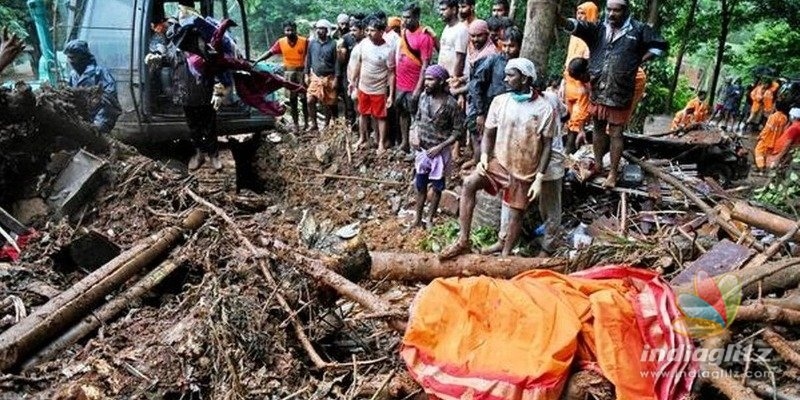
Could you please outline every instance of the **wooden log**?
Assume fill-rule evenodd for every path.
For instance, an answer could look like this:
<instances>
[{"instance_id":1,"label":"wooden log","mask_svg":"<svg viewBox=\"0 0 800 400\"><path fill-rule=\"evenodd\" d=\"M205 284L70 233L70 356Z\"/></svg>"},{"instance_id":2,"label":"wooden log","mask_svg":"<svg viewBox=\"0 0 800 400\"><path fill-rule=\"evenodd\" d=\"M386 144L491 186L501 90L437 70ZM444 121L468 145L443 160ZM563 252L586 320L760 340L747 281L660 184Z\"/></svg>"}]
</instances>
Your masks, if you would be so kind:
<instances>
[{"instance_id":1,"label":"wooden log","mask_svg":"<svg viewBox=\"0 0 800 400\"><path fill-rule=\"evenodd\" d=\"M53 337L73 324L87 313L107 295L166 252L182 237L184 232L197 229L203 224L207 216L205 212L196 208L184 219L180 227L167 227L157 235L144 239L140 246L136 246L138 253L125 252L122 256L130 257L122 263L113 260L49 301L16 325L0 334L0 371L6 371L26 358Z\"/></svg>"},{"instance_id":2,"label":"wooden log","mask_svg":"<svg viewBox=\"0 0 800 400\"><path fill-rule=\"evenodd\" d=\"M734 201L734 206L731 212L731 217L736 220L757 228L765 230L776 235L784 235L796 229L798 222L752 206L743 201ZM791 238L795 241L800 241L800 233L796 232Z\"/></svg>"},{"instance_id":3,"label":"wooden log","mask_svg":"<svg viewBox=\"0 0 800 400\"><path fill-rule=\"evenodd\" d=\"M759 322L772 324L789 325L795 326L800 325L800 311L799 311L758 303L738 307L734 322Z\"/></svg>"},{"instance_id":4,"label":"wooden log","mask_svg":"<svg viewBox=\"0 0 800 400\"><path fill-rule=\"evenodd\" d=\"M791 240L800 230L800 224L795 223L793 228L788 231L782 236L768 247L764 252L758 254L746 264L741 269L747 269L760 266L777 254L786 243Z\"/></svg>"},{"instance_id":5,"label":"wooden log","mask_svg":"<svg viewBox=\"0 0 800 400\"><path fill-rule=\"evenodd\" d=\"M21 369L26 370L40 363L54 358L63 351L94 331L126 309L134 302L153 289L179 267L173 261L165 261L134 285L117 296L112 300L88 315L78 324L52 342L46 347L29 359L22 365Z\"/></svg>"},{"instance_id":6,"label":"wooden log","mask_svg":"<svg viewBox=\"0 0 800 400\"><path fill-rule=\"evenodd\" d=\"M500 278L511 278L523 272L535 269L549 269L559 271L563 271L568 264L567 260L555 258L537 258L509 257L503 258L473 254L464 255L450 260L440 261L436 254L414 253L370 252L372 263L370 271L370 279L409 282L429 282L438 277L447 277L485 275Z\"/></svg>"},{"instance_id":7,"label":"wooden log","mask_svg":"<svg viewBox=\"0 0 800 400\"><path fill-rule=\"evenodd\" d=\"M718 365L712 360L701 360L702 378L704 382L716 388L729 399L744 400L760 400L751 389L744 386ZM708 350L707 354L712 354L712 352L719 350L724 352L723 348L726 346L730 339L730 333L726 332L724 334L718 335L705 340L702 347Z\"/></svg>"},{"instance_id":8,"label":"wooden log","mask_svg":"<svg viewBox=\"0 0 800 400\"><path fill-rule=\"evenodd\" d=\"M736 241L744 234L734 225L726 219L721 217L719 212L704 201L691 189L682 183L679 179L647 162L637 158L626 152L624 155L626 159L639 165L647 172L668 183L683 193L688 199L699 207L708 217L710 221L718 225ZM747 234L749 244L758 251L764 251L764 247Z\"/></svg>"}]
</instances>

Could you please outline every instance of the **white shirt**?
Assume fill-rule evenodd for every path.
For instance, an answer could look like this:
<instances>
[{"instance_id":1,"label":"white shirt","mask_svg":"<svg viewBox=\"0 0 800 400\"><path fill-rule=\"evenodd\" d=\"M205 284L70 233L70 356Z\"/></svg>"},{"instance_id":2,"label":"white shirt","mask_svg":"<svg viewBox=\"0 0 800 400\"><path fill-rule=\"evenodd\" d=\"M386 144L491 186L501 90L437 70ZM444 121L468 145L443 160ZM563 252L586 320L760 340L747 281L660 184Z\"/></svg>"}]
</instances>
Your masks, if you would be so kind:
<instances>
[{"instance_id":1,"label":"white shirt","mask_svg":"<svg viewBox=\"0 0 800 400\"><path fill-rule=\"evenodd\" d=\"M389 72L395 69L395 50L389 43L385 41L378 46L369 39L364 39L358 44L359 50L360 70L359 81L359 90L367 94L375 95L386 94L388 90L388 83Z\"/></svg>"},{"instance_id":2,"label":"white shirt","mask_svg":"<svg viewBox=\"0 0 800 400\"><path fill-rule=\"evenodd\" d=\"M448 72L451 76L455 76L455 69L457 61L457 53L463 53L465 58L470 38L466 25L459 22L452 26L445 26L440 39L440 47L438 64L446 68Z\"/></svg>"}]
</instances>

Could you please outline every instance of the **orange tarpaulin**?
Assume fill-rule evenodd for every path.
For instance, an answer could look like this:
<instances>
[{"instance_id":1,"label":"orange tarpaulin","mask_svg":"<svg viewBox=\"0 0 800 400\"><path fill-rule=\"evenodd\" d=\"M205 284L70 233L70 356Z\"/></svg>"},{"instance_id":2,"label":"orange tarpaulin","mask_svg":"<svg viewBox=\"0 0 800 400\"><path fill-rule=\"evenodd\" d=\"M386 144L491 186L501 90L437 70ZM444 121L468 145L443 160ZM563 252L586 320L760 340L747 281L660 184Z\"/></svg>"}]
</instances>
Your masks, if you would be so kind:
<instances>
[{"instance_id":1,"label":"orange tarpaulin","mask_svg":"<svg viewBox=\"0 0 800 400\"><path fill-rule=\"evenodd\" d=\"M670 348L678 345L692 347L691 339L673 334L672 319L679 316L672 291L658 276L649 271L614 266L594 269L577 275L568 276L545 270L529 271L510 280L481 277L437 279L420 292L415 302L401 352L411 374L432 397L444 399L558 399L572 371L583 368L597 370L616 386L617 399L676 399L688 394L693 378L683 372L698 367L692 362L659 361L643 356L646 349Z\"/></svg>"}]
</instances>

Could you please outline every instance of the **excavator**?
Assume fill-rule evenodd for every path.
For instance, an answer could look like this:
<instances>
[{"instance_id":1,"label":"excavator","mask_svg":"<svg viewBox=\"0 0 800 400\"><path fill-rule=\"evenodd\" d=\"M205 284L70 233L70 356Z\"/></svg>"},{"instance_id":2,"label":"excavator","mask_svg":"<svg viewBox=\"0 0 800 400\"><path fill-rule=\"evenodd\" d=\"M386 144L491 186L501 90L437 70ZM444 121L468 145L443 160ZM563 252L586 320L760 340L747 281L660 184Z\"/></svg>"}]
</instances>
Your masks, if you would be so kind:
<instances>
[{"instance_id":1,"label":"excavator","mask_svg":"<svg viewBox=\"0 0 800 400\"><path fill-rule=\"evenodd\" d=\"M153 100L165 97L156 92L162 88L155 80L161 78L149 72L144 62L152 32L151 25L157 15L175 16L178 8L177 0L58 0L56 21L50 18L47 0L28 0L27 4L36 29L42 53L39 63L39 82L33 82L33 86L47 82L53 84L66 80L69 71L65 56L59 51L71 39L86 40L98 63L108 68L116 79L119 99L124 111L111 134L115 137L131 145L155 145L187 139L189 134L181 106ZM263 115L233 98L232 105L223 107L218 113L218 128L220 136L259 132L272 128L275 122L273 117ZM250 43L244 0L196 0L195 7L201 13L218 19L232 18L239 26L230 30L245 58L250 59ZM64 37L57 44L54 40L54 36ZM60 35L53 35L52 29L58 29Z\"/></svg>"}]
</instances>

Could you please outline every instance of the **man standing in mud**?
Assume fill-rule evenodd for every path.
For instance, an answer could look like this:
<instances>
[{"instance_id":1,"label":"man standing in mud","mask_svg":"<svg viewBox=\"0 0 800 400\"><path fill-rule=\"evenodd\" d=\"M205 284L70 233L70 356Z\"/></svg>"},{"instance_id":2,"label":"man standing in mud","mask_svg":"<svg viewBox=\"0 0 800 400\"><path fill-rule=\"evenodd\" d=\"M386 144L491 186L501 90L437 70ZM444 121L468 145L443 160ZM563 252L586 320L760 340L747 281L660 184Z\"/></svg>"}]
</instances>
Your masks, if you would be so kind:
<instances>
[{"instance_id":1,"label":"man standing in mud","mask_svg":"<svg viewBox=\"0 0 800 400\"><path fill-rule=\"evenodd\" d=\"M627 0L608 0L606 8L606 21L595 23L559 17L558 24L586 43L590 50L589 71L591 79L590 110L595 122L593 145L597 168L602 171L602 158L610 150L611 168L603 186L614 187L616 183L619 165L623 150L623 129L631 118L637 71L642 64L652 58L663 54L667 49L667 43L649 26L632 18Z\"/></svg>"},{"instance_id":2,"label":"man standing in mud","mask_svg":"<svg viewBox=\"0 0 800 400\"><path fill-rule=\"evenodd\" d=\"M121 107L118 99L115 79L105 67L98 66L94 56L90 51L87 42L82 40L74 40L67 43L64 52L72 69L69 78L69 87L101 87L102 95L100 102L92 109L92 123L100 133L109 133L114 127L121 112Z\"/></svg>"},{"instance_id":3,"label":"man standing in mud","mask_svg":"<svg viewBox=\"0 0 800 400\"><path fill-rule=\"evenodd\" d=\"M537 74L533 63L528 59L516 58L508 61L505 68L505 79L510 91L494 98L487 114L479 164L475 171L465 179L459 207L459 220L460 228L458 240L439 255L442 260L470 252L470 232L477 191L482 189L493 195L503 191L503 203L510 207L510 216L507 237L502 250L503 257L509 255L520 233L523 214L529 203L539 196L551 155L551 144L557 128L555 111L551 103L533 89Z\"/></svg>"}]
</instances>

